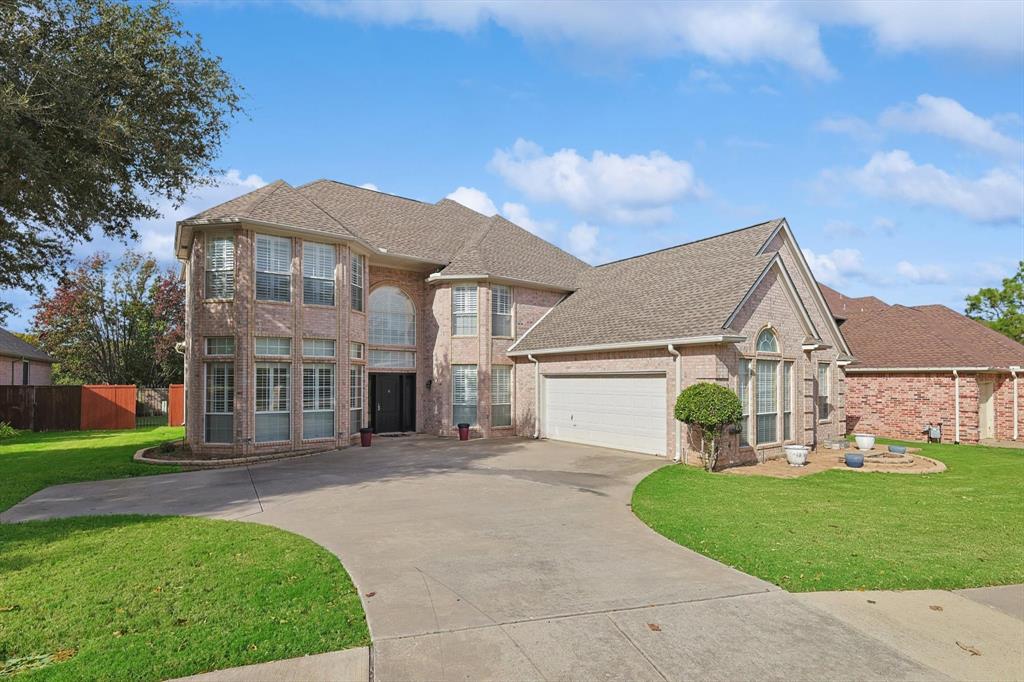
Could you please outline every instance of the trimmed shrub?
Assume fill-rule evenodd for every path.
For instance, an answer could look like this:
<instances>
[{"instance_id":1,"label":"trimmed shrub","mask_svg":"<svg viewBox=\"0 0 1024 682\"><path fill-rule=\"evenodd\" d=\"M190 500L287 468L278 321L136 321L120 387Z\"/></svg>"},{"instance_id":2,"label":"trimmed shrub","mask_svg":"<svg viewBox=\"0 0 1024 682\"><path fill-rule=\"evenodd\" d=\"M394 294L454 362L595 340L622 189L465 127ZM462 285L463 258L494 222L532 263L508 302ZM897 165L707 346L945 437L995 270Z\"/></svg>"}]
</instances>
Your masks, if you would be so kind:
<instances>
[{"instance_id":1,"label":"trimmed shrub","mask_svg":"<svg viewBox=\"0 0 1024 682\"><path fill-rule=\"evenodd\" d=\"M675 418L682 422L700 429L703 446L701 450L701 457L705 468L709 471L713 471L717 462L722 434L726 427L742 419L742 404L736 393L727 387L715 383L699 382L688 387L679 394L675 407Z\"/></svg>"}]
</instances>

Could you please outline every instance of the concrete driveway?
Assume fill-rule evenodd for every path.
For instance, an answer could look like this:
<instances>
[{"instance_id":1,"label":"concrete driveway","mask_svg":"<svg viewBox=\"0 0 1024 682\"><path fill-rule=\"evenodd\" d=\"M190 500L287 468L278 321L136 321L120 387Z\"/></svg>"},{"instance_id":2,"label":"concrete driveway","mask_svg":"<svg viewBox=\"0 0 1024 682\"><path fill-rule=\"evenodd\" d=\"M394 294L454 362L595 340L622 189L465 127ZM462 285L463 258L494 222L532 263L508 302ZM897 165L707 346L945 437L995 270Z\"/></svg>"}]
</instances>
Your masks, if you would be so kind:
<instances>
[{"instance_id":1,"label":"concrete driveway","mask_svg":"<svg viewBox=\"0 0 1024 682\"><path fill-rule=\"evenodd\" d=\"M188 514L260 522L304 534L339 555L361 591L373 639L373 674L376 679L715 679L942 679L941 675L823 611L804 604L780 589L681 547L654 533L632 515L628 505L635 482L666 462L660 458L560 443L516 440L458 442L423 437L376 440L374 446L243 468L56 486L37 493L0 516L6 522L62 516L119 513Z\"/></svg>"}]
</instances>

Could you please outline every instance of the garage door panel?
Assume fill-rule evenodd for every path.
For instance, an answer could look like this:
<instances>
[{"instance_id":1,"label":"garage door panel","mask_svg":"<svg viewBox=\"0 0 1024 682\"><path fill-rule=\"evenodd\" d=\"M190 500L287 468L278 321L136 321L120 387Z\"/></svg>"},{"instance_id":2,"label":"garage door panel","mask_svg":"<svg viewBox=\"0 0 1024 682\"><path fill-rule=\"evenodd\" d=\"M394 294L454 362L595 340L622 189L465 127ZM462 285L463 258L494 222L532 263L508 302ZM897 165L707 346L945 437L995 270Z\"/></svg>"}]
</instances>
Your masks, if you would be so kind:
<instances>
[{"instance_id":1,"label":"garage door panel","mask_svg":"<svg viewBox=\"0 0 1024 682\"><path fill-rule=\"evenodd\" d=\"M666 434L666 385L664 376L639 375L623 376L595 376L545 377L544 435L549 438L664 455Z\"/></svg>"}]
</instances>

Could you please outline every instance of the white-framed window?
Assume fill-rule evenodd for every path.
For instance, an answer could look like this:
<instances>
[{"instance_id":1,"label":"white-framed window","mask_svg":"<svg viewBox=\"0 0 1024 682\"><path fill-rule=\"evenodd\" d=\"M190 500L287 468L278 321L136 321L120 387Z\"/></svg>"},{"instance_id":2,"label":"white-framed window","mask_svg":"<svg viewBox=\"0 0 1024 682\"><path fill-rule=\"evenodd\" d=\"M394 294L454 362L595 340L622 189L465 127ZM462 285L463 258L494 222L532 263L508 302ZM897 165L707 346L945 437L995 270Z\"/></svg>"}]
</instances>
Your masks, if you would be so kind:
<instances>
[{"instance_id":1,"label":"white-framed window","mask_svg":"<svg viewBox=\"0 0 1024 682\"><path fill-rule=\"evenodd\" d=\"M255 442L287 441L290 437L290 365L286 363L257 363L255 369L256 381L255 428Z\"/></svg>"},{"instance_id":2,"label":"white-framed window","mask_svg":"<svg viewBox=\"0 0 1024 682\"><path fill-rule=\"evenodd\" d=\"M361 427L363 422L364 394L364 379L365 369L363 365L352 365L350 368L350 383L349 387L350 405L350 433L357 433Z\"/></svg>"},{"instance_id":3,"label":"white-framed window","mask_svg":"<svg viewBox=\"0 0 1024 682\"><path fill-rule=\"evenodd\" d=\"M779 349L776 334L770 329L763 329L757 337L756 348L758 352L778 353Z\"/></svg>"},{"instance_id":4,"label":"white-framed window","mask_svg":"<svg viewBox=\"0 0 1024 682\"><path fill-rule=\"evenodd\" d=\"M303 439L331 438L334 434L335 406L335 396L334 365L323 363L303 365Z\"/></svg>"},{"instance_id":5,"label":"white-framed window","mask_svg":"<svg viewBox=\"0 0 1024 682\"><path fill-rule=\"evenodd\" d=\"M477 336L478 310L478 297L477 284L473 284L457 285L452 288L452 306L453 336Z\"/></svg>"},{"instance_id":6,"label":"white-framed window","mask_svg":"<svg viewBox=\"0 0 1024 682\"><path fill-rule=\"evenodd\" d=\"M256 278L256 300L277 301L286 302L290 301L291 272L291 242L289 238L258 234L256 238L256 255L255 262Z\"/></svg>"},{"instance_id":7,"label":"white-framed window","mask_svg":"<svg viewBox=\"0 0 1024 682\"><path fill-rule=\"evenodd\" d=\"M491 313L492 337L512 337L512 290L509 286L493 285L491 289Z\"/></svg>"},{"instance_id":8,"label":"white-framed window","mask_svg":"<svg viewBox=\"0 0 1024 682\"><path fill-rule=\"evenodd\" d=\"M333 245L309 242L303 242L303 304L335 306L335 249Z\"/></svg>"},{"instance_id":9,"label":"white-framed window","mask_svg":"<svg viewBox=\"0 0 1024 682\"><path fill-rule=\"evenodd\" d=\"M453 423L457 425L461 423L467 423L474 426L477 422L477 400L478 396L477 375L477 365L452 365L453 387Z\"/></svg>"},{"instance_id":10,"label":"white-framed window","mask_svg":"<svg viewBox=\"0 0 1024 682\"><path fill-rule=\"evenodd\" d=\"M740 422L740 430L739 438L740 446L748 446L750 430L749 428L750 406L750 400L751 364L749 359L742 358L739 360L737 393L742 406L742 414Z\"/></svg>"},{"instance_id":11,"label":"white-framed window","mask_svg":"<svg viewBox=\"0 0 1024 682\"><path fill-rule=\"evenodd\" d=\"M358 311L364 311L364 305L365 258L363 255L351 253L350 272L351 309Z\"/></svg>"},{"instance_id":12,"label":"white-framed window","mask_svg":"<svg viewBox=\"0 0 1024 682\"><path fill-rule=\"evenodd\" d=\"M211 236L207 238L205 261L206 282L205 299L233 299L234 287L234 240L232 236Z\"/></svg>"},{"instance_id":13,"label":"white-framed window","mask_svg":"<svg viewBox=\"0 0 1024 682\"><path fill-rule=\"evenodd\" d=\"M416 332L415 311L412 301L399 288L391 286L381 286L371 292L369 298L369 325L368 340L371 345L416 346Z\"/></svg>"},{"instance_id":14,"label":"white-framed window","mask_svg":"<svg viewBox=\"0 0 1024 682\"><path fill-rule=\"evenodd\" d=\"M818 400L817 409L819 421L826 421L830 419L831 415L830 392L830 363L818 363Z\"/></svg>"},{"instance_id":15,"label":"white-framed window","mask_svg":"<svg viewBox=\"0 0 1024 682\"><path fill-rule=\"evenodd\" d=\"M792 390L793 382L793 371L794 363L791 361L784 361L783 367L783 440L788 441L793 439L792 422L792 414L793 394Z\"/></svg>"},{"instance_id":16,"label":"white-framed window","mask_svg":"<svg viewBox=\"0 0 1024 682\"><path fill-rule=\"evenodd\" d=\"M390 350L372 349L369 350L369 359L368 364L371 368L390 369L411 369L415 368L415 353L412 351Z\"/></svg>"},{"instance_id":17,"label":"white-framed window","mask_svg":"<svg viewBox=\"0 0 1024 682\"><path fill-rule=\"evenodd\" d=\"M496 365L492 367L491 381L492 417L492 426L496 427L511 426L511 388L512 366L506 365Z\"/></svg>"},{"instance_id":18,"label":"white-framed window","mask_svg":"<svg viewBox=\"0 0 1024 682\"><path fill-rule=\"evenodd\" d=\"M206 354L210 356L233 356L235 351L234 342L234 337L228 336L222 337L207 337L205 341L206 343Z\"/></svg>"},{"instance_id":19,"label":"white-framed window","mask_svg":"<svg viewBox=\"0 0 1024 682\"><path fill-rule=\"evenodd\" d=\"M774 443L778 441L778 422L779 418L778 401L778 386L777 379L778 375L779 361L758 359L757 364L756 380L757 390L756 397L757 409L756 444L763 444Z\"/></svg>"},{"instance_id":20,"label":"white-framed window","mask_svg":"<svg viewBox=\"0 0 1024 682\"><path fill-rule=\"evenodd\" d=\"M349 357L353 360L365 360L365 347L363 343L359 342L349 342Z\"/></svg>"},{"instance_id":21,"label":"white-framed window","mask_svg":"<svg viewBox=\"0 0 1024 682\"><path fill-rule=\"evenodd\" d=\"M205 412L204 442L209 443L233 443L233 395L234 391L233 362L212 362L205 365Z\"/></svg>"},{"instance_id":22,"label":"white-framed window","mask_svg":"<svg viewBox=\"0 0 1024 682\"><path fill-rule=\"evenodd\" d=\"M286 337L256 337L254 341L256 355L265 356L287 356L291 354L291 339Z\"/></svg>"},{"instance_id":23,"label":"white-framed window","mask_svg":"<svg viewBox=\"0 0 1024 682\"><path fill-rule=\"evenodd\" d=\"M335 357L336 351L336 345L334 339L303 339L303 356L310 357L324 357L331 358Z\"/></svg>"}]
</instances>

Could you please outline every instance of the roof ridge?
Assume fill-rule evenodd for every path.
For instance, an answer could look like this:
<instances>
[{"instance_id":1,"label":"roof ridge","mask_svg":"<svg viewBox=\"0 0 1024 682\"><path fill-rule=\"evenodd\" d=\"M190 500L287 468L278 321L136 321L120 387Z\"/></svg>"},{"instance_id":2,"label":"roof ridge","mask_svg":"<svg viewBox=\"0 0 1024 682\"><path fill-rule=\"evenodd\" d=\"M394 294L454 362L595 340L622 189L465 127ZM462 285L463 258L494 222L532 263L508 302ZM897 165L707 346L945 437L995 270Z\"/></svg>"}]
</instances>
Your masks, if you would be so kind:
<instances>
[{"instance_id":1,"label":"roof ridge","mask_svg":"<svg viewBox=\"0 0 1024 682\"><path fill-rule=\"evenodd\" d=\"M784 220L784 216L778 218L772 219L710 236L640 254L604 263L593 267L596 269L611 265L660 253L728 236L741 232L764 226L770 223L777 222Z\"/></svg>"},{"instance_id":2,"label":"roof ridge","mask_svg":"<svg viewBox=\"0 0 1024 682\"><path fill-rule=\"evenodd\" d=\"M329 178L320 178L300 185L295 189L300 189L317 183L324 182L336 184L355 189L404 200L423 205L433 205L428 202L392 193L360 186Z\"/></svg>"},{"instance_id":3,"label":"roof ridge","mask_svg":"<svg viewBox=\"0 0 1024 682\"><path fill-rule=\"evenodd\" d=\"M489 220L496 223L499 221L506 223L520 230L534 239L543 242L548 245L586 266L587 270L592 269L596 267L590 264L555 244L541 237L503 216L499 213L490 217Z\"/></svg>"},{"instance_id":4,"label":"roof ridge","mask_svg":"<svg viewBox=\"0 0 1024 682\"><path fill-rule=\"evenodd\" d=\"M366 240L364 237L331 213L304 192L299 191L304 185L297 188L292 188L297 195L301 197L333 221L340 227L359 239L365 242Z\"/></svg>"},{"instance_id":5,"label":"roof ridge","mask_svg":"<svg viewBox=\"0 0 1024 682\"><path fill-rule=\"evenodd\" d=\"M268 184L267 187L273 187L273 189L262 196L252 205L245 212L251 215L283 186L290 187L287 182L280 178Z\"/></svg>"}]
</instances>

